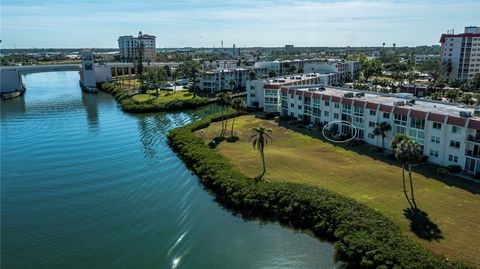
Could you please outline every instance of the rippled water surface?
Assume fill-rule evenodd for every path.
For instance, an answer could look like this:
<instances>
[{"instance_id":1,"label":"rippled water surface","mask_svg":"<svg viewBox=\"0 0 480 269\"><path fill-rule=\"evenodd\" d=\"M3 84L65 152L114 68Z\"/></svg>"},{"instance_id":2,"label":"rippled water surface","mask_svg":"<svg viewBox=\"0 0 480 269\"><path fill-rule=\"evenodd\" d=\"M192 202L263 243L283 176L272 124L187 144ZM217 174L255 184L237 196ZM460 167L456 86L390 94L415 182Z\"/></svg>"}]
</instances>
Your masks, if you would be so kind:
<instances>
[{"instance_id":1,"label":"rippled water surface","mask_svg":"<svg viewBox=\"0 0 480 269\"><path fill-rule=\"evenodd\" d=\"M167 146L165 135L170 129L190 122L214 111L215 106L195 111L143 116L131 115L121 111L113 98L105 94L83 95L78 85L78 72L51 72L25 75L23 79L27 89L25 97L1 102L1 268L335 268L332 246L303 233L296 232L274 223L262 223L258 221L245 221L219 206L184 165Z\"/></svg>"}]
</instances>

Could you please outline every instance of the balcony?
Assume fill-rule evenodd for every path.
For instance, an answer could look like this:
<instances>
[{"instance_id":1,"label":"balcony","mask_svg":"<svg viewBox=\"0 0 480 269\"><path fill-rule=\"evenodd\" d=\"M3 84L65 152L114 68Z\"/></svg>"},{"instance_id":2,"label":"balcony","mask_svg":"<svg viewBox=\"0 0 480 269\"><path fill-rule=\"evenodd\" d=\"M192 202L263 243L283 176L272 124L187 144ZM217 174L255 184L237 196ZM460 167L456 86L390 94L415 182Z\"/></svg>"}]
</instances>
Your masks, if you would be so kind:
<instances>
[{"instance_id":1,"label":"balcony","mask_svg":"<svg viewBox=\"0 0 480 269\"><path fill-rule=\"evenodd\" d=\"M467 141L471 142L480 143L480 134L475 134L477 135L468 135L467 137Z\"/></svg>"},{"instance_id":2,"label":"balcony","mask_svg":"<svg viewBox=\"0 0 480 269\"><path fill-rule=\"evenodd\" d=\"M472 150L466 150L466 153L465 154L470 157L477 158L475 159L480 159L480 153L478 152L476 152Z\"/></svg>"}]
</instances>

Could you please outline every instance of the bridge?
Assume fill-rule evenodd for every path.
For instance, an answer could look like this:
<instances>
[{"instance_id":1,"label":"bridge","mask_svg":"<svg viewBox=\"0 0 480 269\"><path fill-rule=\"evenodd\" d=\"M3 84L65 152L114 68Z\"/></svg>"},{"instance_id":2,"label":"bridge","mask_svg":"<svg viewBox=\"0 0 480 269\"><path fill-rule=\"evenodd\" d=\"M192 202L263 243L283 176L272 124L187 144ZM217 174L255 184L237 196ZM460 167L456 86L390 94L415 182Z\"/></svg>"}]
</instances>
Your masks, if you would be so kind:
<instances>
[{"instance_id":1,"label":"bridge","mask_svg":"<svg viewBox=\"0 0 480 269\"><path fill-rule=\"evenodd\" d=\"M34 73L64 71L79 71L80 75L80 80L83 84L85 80L84 74L86 70L82 70L82 63L76 63L72 64L56 64L34 65L10 66L6 66L0 67L0 80L1 84L0 91L3 97L15 97L21 95L25 89L22 82L21 75ZM131 76L135 67L135 63L129 63L116 62L112 63L94 63L93 74L91 79L97 82L112 81L112 76L115 77L118 75L126 75ZM162 62L158 63L144 63L144 67L153 66L164 66L177 67L181 63L175 62L169 62L165 63Z\"/></svg>"}]
</instances>

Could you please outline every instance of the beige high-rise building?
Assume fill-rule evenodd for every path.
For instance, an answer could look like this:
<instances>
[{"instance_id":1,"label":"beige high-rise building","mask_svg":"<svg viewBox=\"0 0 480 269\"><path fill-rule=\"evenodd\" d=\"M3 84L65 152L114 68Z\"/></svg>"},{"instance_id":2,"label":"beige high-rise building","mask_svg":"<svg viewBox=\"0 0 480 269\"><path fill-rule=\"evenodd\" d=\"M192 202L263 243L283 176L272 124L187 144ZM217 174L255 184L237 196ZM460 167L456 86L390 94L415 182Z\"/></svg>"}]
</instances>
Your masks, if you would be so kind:
<instances>
[{"instance_id":1,"label":"beige high-rise building","mask_svg":"<svg viewBox=\"0 0 480 269\"><path fill-rule=\"evenodd\" d=\"M446 63L449 68L448 69L443 76L444 79L458 79L464 81L470 80L478 73L480 73L480 27L470 26L465 28L464 33L458 34L450 33L442 34L440 41L441 45L440 51L440 55L442 62Z\"/></svg>"},{"instance_id":2,"label":"beige high-rise building","mask_svg":"<svg viewBox=\"0 0 480 269\"><path fill-rule=\"evenodd\" d=\"M155 62L156 54L156 37L152 35L144 34L140 31L137 37L131 36L121 36L118 38L119 50L120 61L125 62L135 62L138 56L138 48L142 42L144 46L143 57L143 62Z\"/></svg>"}]
</instances>

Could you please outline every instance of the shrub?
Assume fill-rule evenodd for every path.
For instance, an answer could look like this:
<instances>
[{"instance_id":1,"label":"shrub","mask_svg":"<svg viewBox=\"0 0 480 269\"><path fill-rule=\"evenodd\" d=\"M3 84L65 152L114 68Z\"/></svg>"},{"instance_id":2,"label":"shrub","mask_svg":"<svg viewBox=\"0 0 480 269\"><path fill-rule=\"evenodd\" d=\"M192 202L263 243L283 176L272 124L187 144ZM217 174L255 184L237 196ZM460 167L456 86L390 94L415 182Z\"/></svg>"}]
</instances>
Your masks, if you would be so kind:
<instances>
[{"instance_id":1,"label":"shrub","mask_svg":"<svg viewBox=\"0 0 480 269\"><path fill-rule=\"evenodd\" d=\"M353 268L447 268L452 267L462 268L462 265L448 263L444 260L428 252L402 233L398 226L389 219L377 211L346 197L317 187L302 184L273 182L262 181L258 182L238 172L229 161L210 148L200 137L196 136L193 132L207 126L214 120L218 120L219 116L212 116L171 131L168 135L168 142L170 146L186 164L191 169L197 174L202 183L216 195L218 201L230 209L252 217L265 217L278 220L289 225L299 228L312 230L315 234L329 239L333 241L339 257L351 264Z\"/></svg>"},{"instance_id":2,"label":"shrub","mask_svg":"<svg viewBox=\"0 0 480 269\"><path fill-rule=\"evenodd\" d=\"M449 171L448 169L443 167L440 167L436 169L436 174L440 175L441 176L448 176L450 172Z\"/></svg>"},{"instance_id":3,"label":"shrub","mask_svg":"<svg viewBox=\"0 0 480 269\"><path fill-rule=\"evenodd\" d=\"M462 170L461 166L457 165L451 165L447 166L449 172L452 173L458 173Z\"/></svg>"}]
</instances>

